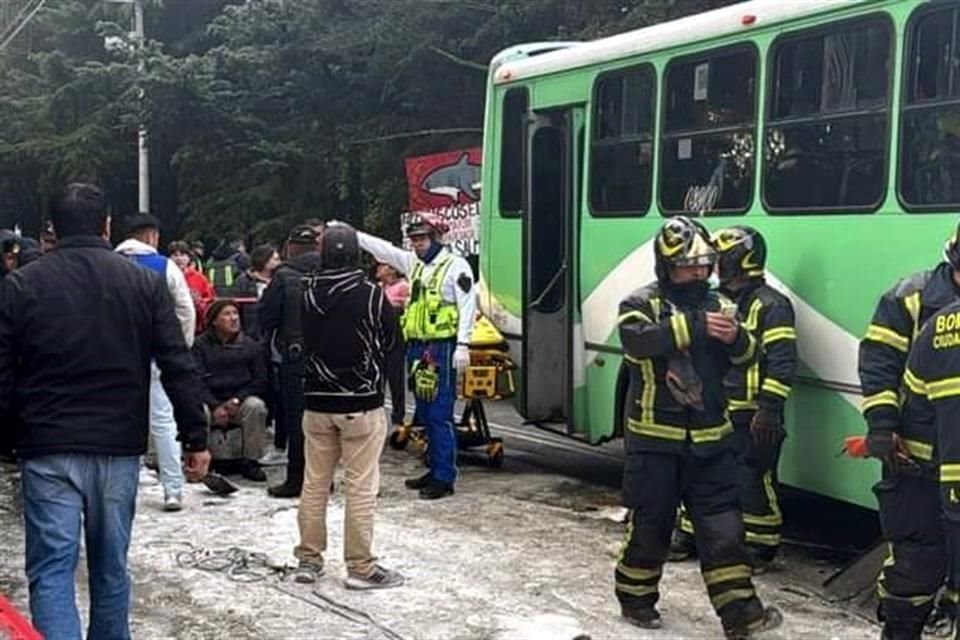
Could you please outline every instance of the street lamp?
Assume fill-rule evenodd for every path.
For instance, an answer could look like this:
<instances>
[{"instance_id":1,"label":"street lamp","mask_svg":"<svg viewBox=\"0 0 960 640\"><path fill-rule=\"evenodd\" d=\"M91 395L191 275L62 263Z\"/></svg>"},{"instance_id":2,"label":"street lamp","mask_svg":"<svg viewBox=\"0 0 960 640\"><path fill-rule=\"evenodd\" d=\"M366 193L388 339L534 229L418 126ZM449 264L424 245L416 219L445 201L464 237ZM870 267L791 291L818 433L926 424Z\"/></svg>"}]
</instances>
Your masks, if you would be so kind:
<instances>
[{"instance_id":1,"label":"street lamp","mask_svg":"<svg viewBox=\"0 0 960 640\"><path fill-rule=\"evenodd\" d=\"M147 214L150 210L149 159L148 135L146 127L142 122L138 131L138 171L139 211ZM109 3L132 4L134 8L134 19L135 23L134 40L140 54L138 67L138 71L142 77L145 71L145 62L142 54L145 40L144 29L143 0L104 0ZM139 95L140 99L144 99L144 93L141 88ZM112 43L107 42L107 47Z\"/></svg>"}]
</instances>

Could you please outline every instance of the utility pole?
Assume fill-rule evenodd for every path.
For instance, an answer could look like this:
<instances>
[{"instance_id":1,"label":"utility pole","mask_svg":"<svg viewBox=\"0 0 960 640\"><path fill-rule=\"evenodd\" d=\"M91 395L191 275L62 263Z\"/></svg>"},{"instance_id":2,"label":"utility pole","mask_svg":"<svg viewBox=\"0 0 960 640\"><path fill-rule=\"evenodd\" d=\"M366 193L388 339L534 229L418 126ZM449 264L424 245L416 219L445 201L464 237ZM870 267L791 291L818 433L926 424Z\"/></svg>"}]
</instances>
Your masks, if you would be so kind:
<instances>
[{"instance_id":1,"label":"utility pole","mask_svg":"<svg viewBox=\"0 0 960 640\"><path fill-rule=\"evenodd\" d=\"M148 133L145 124L141 122L138 132L138 176L139 198L139 212L150 213L149 149ZM138 67L139 77L143 79L145 72L144 46L145 42L143 7L143 0L134 0L135 35L139 58ZM145 100L145 90L141 87L138 92L141 103Z\"/></svg>"}]
</instances>

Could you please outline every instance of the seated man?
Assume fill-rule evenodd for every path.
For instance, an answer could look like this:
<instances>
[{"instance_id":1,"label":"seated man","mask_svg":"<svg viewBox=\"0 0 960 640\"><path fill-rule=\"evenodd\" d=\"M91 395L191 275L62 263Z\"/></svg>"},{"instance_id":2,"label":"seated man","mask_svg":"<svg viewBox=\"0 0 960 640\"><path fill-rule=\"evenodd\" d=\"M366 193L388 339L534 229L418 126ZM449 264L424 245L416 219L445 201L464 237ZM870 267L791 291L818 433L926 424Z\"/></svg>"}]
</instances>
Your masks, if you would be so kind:
<instances>
[{"instance_id":1,"label":"seated man","mask_svg":"<svg viewBox=\"0 0 960 640\"><path fill-rule=\"evenodd\" d=\"M196 340L193 351L203 382L201 397L212 415L209 448L213 458L213 467L223 474L238 471L246 478L255 481L266 481L266 476L257 461L262 455L266 426L267 408L262 398L268 389L267 373L261 344L242 333L238 307L232 300L218 299L210 306L206 319L207 330Z\"/></svg>"}]
</instances>

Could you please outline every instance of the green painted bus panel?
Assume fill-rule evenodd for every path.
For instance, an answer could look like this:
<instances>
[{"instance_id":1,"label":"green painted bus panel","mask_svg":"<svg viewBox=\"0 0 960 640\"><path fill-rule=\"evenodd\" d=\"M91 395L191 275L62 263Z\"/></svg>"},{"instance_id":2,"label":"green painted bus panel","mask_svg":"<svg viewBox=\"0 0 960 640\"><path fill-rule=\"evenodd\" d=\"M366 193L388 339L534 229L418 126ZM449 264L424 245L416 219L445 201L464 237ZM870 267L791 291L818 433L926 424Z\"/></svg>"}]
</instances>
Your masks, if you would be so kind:
<instances>
[{"instance_id":1,"label":"green painted bus panel","mask_svg":"<svg viewBox=\"0 0 960 640\"><path fill-rule=\"evenodd\" d=\"M489 261L490 271L484 274L485 284L496 297L498 304L502 305L509 313L518 318L522 316L522 224L520 219L501 219L490 222L492 240L484 250Z\"/></svg>"},{"instance_id":2,"label":"green painted bus panel","mask_svg":"<svg viewBox=\"0 0 960 640\"><path fill-rule=\"evenodd\" d=\"M613 354L589 352L585 374L585 388L587 412L588 413L585 423L574 426L574 431L583 435L592 443L600 442L612 436L614 427L614 392L617 376L622 358ZM599 366L595 363L598 355L604 362L604 366Z\"/></svg>"},{"instance_id":3,"label":"green painted bus panel","mask_svg":"<svg viewBox=\"0 0 960 640\"><path fill-rule=\"evenodd\" d=\"M788 434L781 458L779 470L781 482L873 509L876 501L870 489L879 480L879 464L872 460L856 459L840 455L844 437L864 434L866 430L865 422L857 410L836 393L800 382L794 386L794 392L786 407L786 427ZM810 372L801 365L801 374L809 376Z\"/></svg>"},{"instance_id":4,"label":"green painted bus panel","mask_svg":"<svg viewBox=\"0 0 960 640\"><path fill-rule=\"evenodd\" d=\"M569 72L534 80L530 84L532 88L531 105L533 110L544 110L589 101L593 81L590 75L582 73Z\"/></svg>"}]
</instances>

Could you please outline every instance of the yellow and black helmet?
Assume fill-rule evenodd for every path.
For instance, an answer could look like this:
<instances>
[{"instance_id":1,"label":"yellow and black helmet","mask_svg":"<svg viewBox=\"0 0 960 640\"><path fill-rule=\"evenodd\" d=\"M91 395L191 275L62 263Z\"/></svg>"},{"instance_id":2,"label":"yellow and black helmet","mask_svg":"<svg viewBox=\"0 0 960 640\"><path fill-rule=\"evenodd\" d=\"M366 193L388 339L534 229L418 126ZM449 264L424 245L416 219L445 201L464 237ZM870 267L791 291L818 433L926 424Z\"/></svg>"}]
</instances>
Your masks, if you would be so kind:
<instances>
[{"instance_id":1,"label":"yellow and black helmet","mask_svg":"<svg viewBox=\"0 0 960 640\"><path fill-rule=\"evenodd\" d=\"M737 225L721 229L713 235L713 242L719 254L718 265L718 275L721 282L729 282L740 277L755 278L764 276L765 263L767 255L766 243L763 237L757 230L750 227Z\"/></svg>"},{"instance_id":2,"label":"yellow and black helmet","mask_svg":"<svg viewBox=\"0 0 960 640\"><path fill-rule=\"evenodd\" d=\"M669 268L691 266L713 266L718 257L707 230L702 224L682 215L668 219L662 226L655 240L656 274L660 281L669 277Z\"/></svg>"},{"instance_id":3,"label":"yellow and black helmet","mask_svg":"<svg viewBox=\"0 0 960 640\"><path fill-rule=\"evenodd\" d=\"M945 244L944 253L944 257L951 265L955 270L960 270L960 224L959 224L953 235Z\"/></svg>"}]
</instances>

